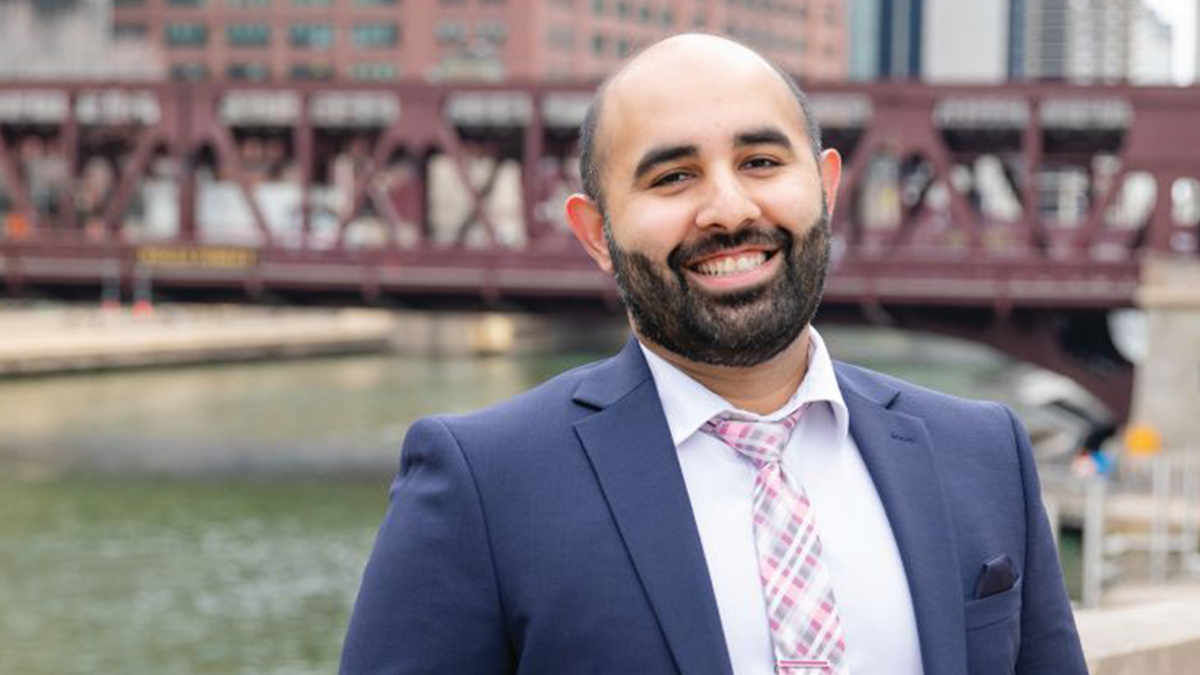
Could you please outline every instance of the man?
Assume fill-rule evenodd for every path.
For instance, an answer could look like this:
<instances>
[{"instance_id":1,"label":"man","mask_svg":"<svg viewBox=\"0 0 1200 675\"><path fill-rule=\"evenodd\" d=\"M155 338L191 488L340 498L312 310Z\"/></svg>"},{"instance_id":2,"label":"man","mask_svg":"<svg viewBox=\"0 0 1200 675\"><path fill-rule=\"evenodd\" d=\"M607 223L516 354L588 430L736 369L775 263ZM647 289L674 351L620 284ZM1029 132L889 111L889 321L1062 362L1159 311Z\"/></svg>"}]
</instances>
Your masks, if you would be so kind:
<instances>
[{"instance_id":1,"label":"man","mask_svg":"<svg viewBox=\"0 0 1200 675\"><path fill-rule=\"evenodd\" d=\"M764 675L775 672L898 675L1077 674L1086 672L1023 429L1002 405L961 401L844 364L834 364L810 321L818 304L829 254L829 220L841 169L837 152L820 150L816 124L799 90L782 73L742 45L713 36L683 35L655 44L624 66L599 92L583 131L585 195L570 196L565 209L573 230L597 265L614 274L636 337L614 358L568 372L513 400L477 414L421 420L408 432L388 514L368 565L345 645L342 668L345 673L450 673Z\"/></svg>"}]
</instances>

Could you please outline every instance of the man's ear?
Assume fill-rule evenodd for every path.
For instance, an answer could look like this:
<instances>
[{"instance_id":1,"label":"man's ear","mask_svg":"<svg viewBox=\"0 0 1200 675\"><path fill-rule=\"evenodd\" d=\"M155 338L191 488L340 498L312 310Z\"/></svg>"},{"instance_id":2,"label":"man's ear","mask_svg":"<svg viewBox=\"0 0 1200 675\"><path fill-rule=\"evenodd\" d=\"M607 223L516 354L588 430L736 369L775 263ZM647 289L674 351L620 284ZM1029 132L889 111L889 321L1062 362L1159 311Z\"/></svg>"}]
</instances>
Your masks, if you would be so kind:
<instances>
[{"instance_id":1,"label":"man's ear","mask_svg":"<svg viewBox=\"0 0 1200 675\"><path fill-rule=\"evenodd\" d=\"M821 152L820 162L822 187L830 215L834 212L842 168L842 158L836 149L827 149Z\"/></svg>"},{"instance_id":2,"label":"man's ear","mask_svg":"<svg viewBox=\"0 0 1200 675\"><path fill-rule=\"evenodd\" d=\"M604 218L598 205L589 197L579 192L569 196L565 203L566 218L573 232L588 254L602 270L610 274L614 271L604 231Z\"/></svg>"}]
</instances>

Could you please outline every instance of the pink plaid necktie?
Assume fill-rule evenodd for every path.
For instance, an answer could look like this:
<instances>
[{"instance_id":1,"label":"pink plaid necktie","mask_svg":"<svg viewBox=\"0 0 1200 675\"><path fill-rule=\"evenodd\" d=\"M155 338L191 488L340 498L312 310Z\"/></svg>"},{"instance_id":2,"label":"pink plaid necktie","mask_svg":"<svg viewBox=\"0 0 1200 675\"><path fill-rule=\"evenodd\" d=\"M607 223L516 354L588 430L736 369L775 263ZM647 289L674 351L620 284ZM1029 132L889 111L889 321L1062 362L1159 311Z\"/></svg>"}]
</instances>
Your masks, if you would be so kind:
<instances>
[{"instance_id":1,"label":"pink plaid necktie","mask_svg":"<svg viewBox=\"0 0 1200 675\"><path fill-rule=\"evenodd\" d=\"M781 461L783 450L798 419L805 409L803 405L798 411L778 422L751 421L723 413L709 421L702 430L721 440L752 461L758 469L753 495L754 527L760 574L776 660L776 671L782 675L816 674L847 675L843 630L837 610L831 580L821 559L822 548L810 502L802 486L786 477Z\"/></svg>"}]
</instances>

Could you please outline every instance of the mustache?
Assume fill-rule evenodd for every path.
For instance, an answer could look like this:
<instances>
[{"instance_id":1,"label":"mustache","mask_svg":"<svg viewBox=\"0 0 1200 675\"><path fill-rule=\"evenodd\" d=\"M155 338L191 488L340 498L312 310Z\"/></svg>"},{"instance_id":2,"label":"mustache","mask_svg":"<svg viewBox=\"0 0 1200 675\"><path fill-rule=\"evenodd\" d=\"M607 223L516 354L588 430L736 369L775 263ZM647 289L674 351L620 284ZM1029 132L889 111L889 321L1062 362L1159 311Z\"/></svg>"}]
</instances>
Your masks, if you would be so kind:
<instances>
[{"instance_id":1,"label":"mustache","mask_svg":"<svg viewBox=\"0 0 1200 675\"><path fill-rule=\"evenodd\" d=\"M717 232L697 241L679 244L668 254L667 261L669 268L677 272L698 259L711 256L722 251L748 245L760 245L770 248L775 248L786 253L792 248L794 237L791 232L779 227L767 228L749 227L731 233Z\"/></svg>"}]
</instances>

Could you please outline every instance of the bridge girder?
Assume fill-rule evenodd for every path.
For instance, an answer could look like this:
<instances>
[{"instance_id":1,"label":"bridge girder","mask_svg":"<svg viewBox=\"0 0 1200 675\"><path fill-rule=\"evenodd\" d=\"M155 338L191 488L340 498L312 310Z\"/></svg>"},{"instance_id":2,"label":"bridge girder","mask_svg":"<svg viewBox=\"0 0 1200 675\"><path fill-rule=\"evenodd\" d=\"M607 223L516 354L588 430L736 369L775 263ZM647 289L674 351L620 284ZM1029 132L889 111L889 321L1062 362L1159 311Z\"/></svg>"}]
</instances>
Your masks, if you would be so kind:
<instances>
[{"instance_id":1,"label":"bridge girder","mask_svg":"<svg viewBox=\"0 0 1200 675\"><path fill-rule=\"evenodd\" d=\"M321 82L289 85L54 83L0 81L0 275L9 294L99 295L100 289L145 286L177 297L303 301L542 307L616 307L611 282L577 249L561 219L561 197L579 188L576 130L591 95L592 84L366 85ZM828 145L842 151L847 165L833 222L835 251L826 303L865 308L884 307L945 332L957 332L1072 376L1118 411L1127 410L1123 370L1097 378L1066 355L1051 317L1084 317L1132 304L1144 255L1197 256L1200 213L1199 90L1020 83L992 88L882 84L814 86L809 93ZM997 318L964 327L946 319L969 309ZM1020 328L1017 316L1042 317Z\"/></svg>"}]
</instances>

